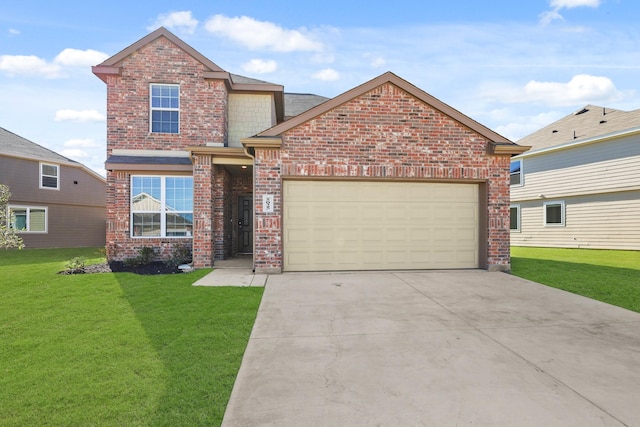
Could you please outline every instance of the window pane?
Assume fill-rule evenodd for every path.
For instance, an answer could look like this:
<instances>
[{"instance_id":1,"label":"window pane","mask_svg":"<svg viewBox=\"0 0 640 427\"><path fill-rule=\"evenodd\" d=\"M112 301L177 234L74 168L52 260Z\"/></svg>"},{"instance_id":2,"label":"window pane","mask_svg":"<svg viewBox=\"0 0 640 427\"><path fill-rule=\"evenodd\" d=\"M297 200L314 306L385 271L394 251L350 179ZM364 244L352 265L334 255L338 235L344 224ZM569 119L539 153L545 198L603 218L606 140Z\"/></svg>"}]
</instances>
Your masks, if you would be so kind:
<instances>
[{"instance_id":1,"label":"window pane","mask_svg":"<svg viewBox=\"0 0 640 427\"><path fill-rule=\"evenodd\" d=\"M57 181L58 183L57 177L42 176L42 187L53 188L57 188Z\"/></svg>"},{"instance_id":2,"label":"window pane","mask_svg":"<svg viewBox=\"0 0 640 427\"><path fill-rule=\"evenodd\" d=\"M166 220L167 236L191 236L192 234L193 215L189 213L190 214L185 214L167 213Z\"/></svg>"},{"instance_id":3,"label":"window pane","mask_svg":"<svg viewBox=\"0 0 640 427\"><path fill-rule=\"evenodd\" d=\"M190 177L168 177L166 180L166 206L167 210L180 211L193 211L193 179Z\"/></svg>"},{"instance_id":4,"label":"window pane","mask_svg":"<svg viewBox=\"0 0 640 427\"><path fill-rule=\"evenodd\" d=\"M27 213L26 209L18 208L12 208L10 213L11 223L11 227L17 230L26 230L27 224Z\"/></svg>"},{"instance_id":5,"label":"window pane","mask_svg":"<svg viewBox=\"0 0 640 427\"><path fill-rule=\"evenodd\" d=\"M546 205L546 224L562 224L562 206L558 204L554 205Z\"/></svg>"},{"instance_id":6,"label":"window pane","mask_svg":"<svg viewBox=\"0 0 640 427\"><path fill-rule=\"evenodd\" d=\"M510 184L512 185L516 185L520 184L521 180L520 182L521 175L519 173L517 174L511 174L510 177Z\"/></svg>"},{"instance_id":7,"label":"window pane","mask_svg":"<svg viewBox=\"0 0 640 427\"><path fill-rule=\"evenodd\" d=\"M161 187L161 177L143 177L139 176L132 179L132 203L135 211L160 211Z\"/></svg>"},{"instance_id":8,"label":"window pane","mask_svg":"<svg viewBox=\"0 0 640 427\"><path fill-rule=\"evenodd\" d=\"M38 209L30 208L30 222L29 231L34 232L42 232L46 231L46 217L44 209Z\"/></svg>"},{"instance_id":9,"label":"window pane","mask_svg":"<svg viewBox=\"0 0 640 427\"><path fill-rule=\"evenodd\" d=\"M513 207L511 208L510 209L510 229L513 230L517 230L519 229L518 222L518 209L514 207Z\"/></svg>"},{"instance_id":10,"label":"window pane","mask_svg":"<svg viewBox=\"0 0 640 427\"><path fill-rule=\"evenodd\" d=\"M520 172L521 170L521 162L519 161L512 161L510 167L510 171L511 173Z\"/></svg>"},{"instance_id":11,"label":"window pane","mask_svg":"<svg viewBox=\"0 0 640 427\"><path fill-rule=\"evenodd\" d=\"M133 222L132 226L133 232L133 236L155 237L159 237L161 233L160 214L150 213L143 213L139 214L135 213L133 215Z\"/></svg>"}]
</instances>

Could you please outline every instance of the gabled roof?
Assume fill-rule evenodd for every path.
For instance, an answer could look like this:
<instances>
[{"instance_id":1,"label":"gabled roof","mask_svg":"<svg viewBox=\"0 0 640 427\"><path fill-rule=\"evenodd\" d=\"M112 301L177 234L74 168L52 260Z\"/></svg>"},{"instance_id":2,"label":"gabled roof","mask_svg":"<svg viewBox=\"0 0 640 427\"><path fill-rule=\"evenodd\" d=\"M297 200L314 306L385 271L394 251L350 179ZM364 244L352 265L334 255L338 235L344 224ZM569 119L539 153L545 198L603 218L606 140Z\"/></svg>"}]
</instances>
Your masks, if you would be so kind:
<instances>
[{"instance_id":1,"label":"gabled roof","mask_svg":"<svg viewBox=\"0 0 640 427\"><path fill-rule=\"evenodd\" d=\"M121 75L121 62L132 54L160 37L164 37L173 43L204 66L205 70L203 74L205 79L223 80L230 91L249 92L272 92L275 98L277 119L279 123L284 120L283 86L276 84L229 73L221 68L168 30L163 26L154 31L98 65L92 67L92 72L106 83L108 75Z\"/></svg>"},{"instance_id":2,"label":"gabled roof","mask_svg":"<svg viewBox=\"0 0 640 427\"><path fill-rule=\"evenodd\" d=\"M313 94L291 93L284 93L284 100L285 120L288 120L300 114L329 100L331 98Z\"/></svg>"},{"instance_id":3,"label":"gabled roof","mask_svg":"<svg viewBox=\"0 0 640 427\"><path fill-rule=\"evenodd\" d=\"M590 140L596 137L610 134L640 126L640 109L631 111L625 111L593 105L588 105L519 140L518 143L532 146L532 150L535 151L568 144L585 140Z\"/></svg>"},{"instance_id":4,"label":"gabled roof","mask_svg":"<svg viewBox=\"0 0 640 427\"><path fill-rule=\"evenodd\" d=\"M101 76L101 71L112 75L110 68L117 68L122 61L129 56L143 47L161 37L165 37L195 59L204 65L208 71L214 72L225 73L225 71L172 33L164 27L161 27L134 43L118 53L112 56L100 64L92 68L94 73L104 80Z\"/></svg>"},{"instance_id":5,"label":"gabled roof","mask_svg":"<svg viewBox=\"0 0 640 427\"><path fill-rule=\"evenodd\" d=\"M92 170L82 164L57 153L0 127L0 156L4 156L30 160L48 162L81 168L98 178L104 181L104 178Z\"/></svg>"},{"instance_id":6,"label":"gabled roof","mask_svg":"<svg viewBox=\"0 0 640 427\"><path fill-rule=\"evenodd\" d=\"M290 119L258 134L257 137L276 137L310 120L387 83L393 84L406 92L468 128L483 136L493 143L494 152L499 152L505 154L517 154L526 151L529 147L522 147L486 127L396 75L389 71L375 78Z\"/></svg>"}]
</instances>

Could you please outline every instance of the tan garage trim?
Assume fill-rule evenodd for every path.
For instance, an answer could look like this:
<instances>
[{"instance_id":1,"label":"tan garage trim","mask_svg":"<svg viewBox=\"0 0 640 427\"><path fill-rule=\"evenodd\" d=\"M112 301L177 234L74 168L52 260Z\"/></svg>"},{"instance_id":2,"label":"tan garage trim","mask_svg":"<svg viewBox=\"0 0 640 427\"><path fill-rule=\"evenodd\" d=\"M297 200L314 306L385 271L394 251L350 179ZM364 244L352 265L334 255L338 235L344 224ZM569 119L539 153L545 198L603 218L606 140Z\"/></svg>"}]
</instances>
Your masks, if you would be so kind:
<instances>
[{"instance_id":1,"label":"tan garage trim","mask_svg":"<svg viewBox=\"0 0 640 427\"><path fill-rule=\"evenodd\" d=\"M479 268L479 184L412 182L283 180L283 246L285 271L320 271Z\"/></svg>"}]
</instances>

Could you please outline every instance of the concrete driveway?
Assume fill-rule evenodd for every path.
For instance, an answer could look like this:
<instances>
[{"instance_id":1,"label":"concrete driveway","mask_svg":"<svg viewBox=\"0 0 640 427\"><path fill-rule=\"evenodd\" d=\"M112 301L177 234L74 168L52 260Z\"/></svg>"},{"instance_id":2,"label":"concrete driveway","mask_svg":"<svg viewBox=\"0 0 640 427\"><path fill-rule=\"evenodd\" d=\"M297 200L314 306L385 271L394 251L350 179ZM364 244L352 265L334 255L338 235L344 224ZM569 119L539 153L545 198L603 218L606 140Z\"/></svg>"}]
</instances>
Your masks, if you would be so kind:
<instances>
[{"instance_id":1,"label":"concrete driveway","mask_svg":"<svg viewBox=\"0 0 640 427\"><path fill-rule=\"evenodd\" d=\"M261 305L222 426L592 426L640 426L640 314L632 312L504 274L474 271L391 272L287 274L269 276Z\"/></svg>"}]
</instances>

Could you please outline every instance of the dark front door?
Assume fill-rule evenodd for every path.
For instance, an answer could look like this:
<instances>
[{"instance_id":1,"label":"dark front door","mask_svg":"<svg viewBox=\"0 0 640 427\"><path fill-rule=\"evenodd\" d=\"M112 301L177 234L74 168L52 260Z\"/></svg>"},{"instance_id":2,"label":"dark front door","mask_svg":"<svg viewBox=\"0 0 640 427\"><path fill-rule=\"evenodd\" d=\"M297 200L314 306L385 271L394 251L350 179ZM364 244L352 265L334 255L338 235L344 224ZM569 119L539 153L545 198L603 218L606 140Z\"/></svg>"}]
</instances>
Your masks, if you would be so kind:
<instances>
[{"instance_id":1,"label":"dark front door","mask_svg":"<svg viewBox=\"0 0 640 427\"><path fill-rule=\"evenodd\" d=\"M238 240L238 253L253 253L253 205L252 196L241 196L238 200L239 211L238 214Z\"/></svg>"}]
</instances>

